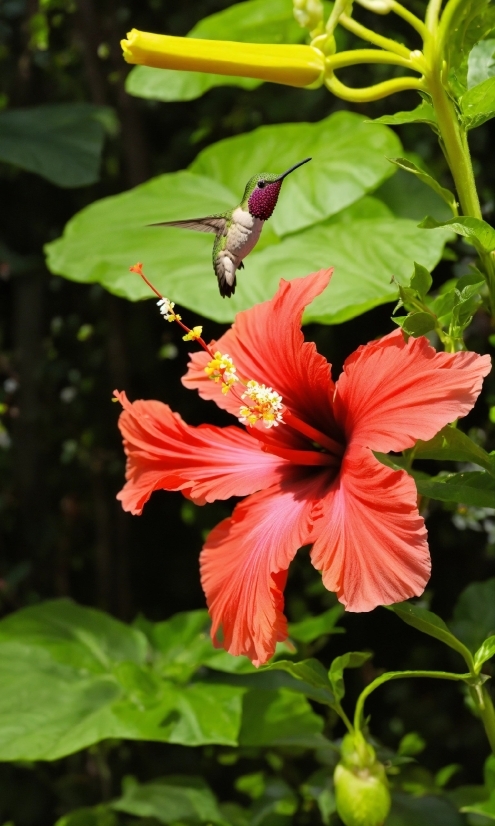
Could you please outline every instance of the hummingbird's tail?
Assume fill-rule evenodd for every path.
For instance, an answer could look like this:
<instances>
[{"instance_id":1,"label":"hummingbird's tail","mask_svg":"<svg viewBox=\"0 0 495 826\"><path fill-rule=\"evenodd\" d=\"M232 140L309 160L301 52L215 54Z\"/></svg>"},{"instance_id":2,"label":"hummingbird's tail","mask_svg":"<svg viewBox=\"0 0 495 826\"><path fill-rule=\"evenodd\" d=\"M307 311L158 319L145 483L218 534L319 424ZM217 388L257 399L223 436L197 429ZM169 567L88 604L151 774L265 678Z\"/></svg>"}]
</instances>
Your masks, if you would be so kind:
<instances>
[{"instance_id":1,"label":"hummingbird's tail","mask_svg":"<svg viewBox=\"0 0 495 826\"><path fill-rule=\"evenodd\" d=\"M227 251L222 251L224 252L214 257L214 267L218 282L220 293L222 297L230 297L235 293L236 283L236 263Z\"/></svg>"}]
</instances>

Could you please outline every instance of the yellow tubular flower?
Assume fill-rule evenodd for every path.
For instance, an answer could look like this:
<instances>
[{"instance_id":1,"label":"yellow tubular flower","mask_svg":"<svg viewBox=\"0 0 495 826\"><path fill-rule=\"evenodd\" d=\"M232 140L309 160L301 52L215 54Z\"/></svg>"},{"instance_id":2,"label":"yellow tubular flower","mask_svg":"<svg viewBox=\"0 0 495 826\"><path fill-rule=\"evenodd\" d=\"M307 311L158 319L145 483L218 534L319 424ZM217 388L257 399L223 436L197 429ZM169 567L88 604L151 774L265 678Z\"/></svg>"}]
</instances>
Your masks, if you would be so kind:
<instances>
[{"instance_id":1,"label":"yellow tubular flower","mask_svg":"<svg viewBox=\"0 0 495 826\"><path fill-rule=\"evenodd\" d=\"M121 43L125 60L129 63L158 68L204 72L253 78L298 87L314 87L322 85L325 67L325 59L323 53L311 46L248 43L206 40L153 34L133 29Z\"/></svg>"}]
</instances>

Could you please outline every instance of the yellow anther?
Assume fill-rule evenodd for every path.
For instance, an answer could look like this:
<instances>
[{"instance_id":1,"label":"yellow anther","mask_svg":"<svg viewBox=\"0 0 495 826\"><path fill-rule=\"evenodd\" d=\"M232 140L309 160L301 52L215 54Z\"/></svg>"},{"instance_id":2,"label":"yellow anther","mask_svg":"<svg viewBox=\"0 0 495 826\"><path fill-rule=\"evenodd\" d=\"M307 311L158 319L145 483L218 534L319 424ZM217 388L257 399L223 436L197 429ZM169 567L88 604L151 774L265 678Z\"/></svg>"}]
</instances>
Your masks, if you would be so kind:
<instances>
[{"instance_id":1,"label":"yellow anther","mask_svg":"<svg viewBox=\"0 0 495 826\"><path fill-rule=\"evenodd\" d=\"M192 328L187 334L182 337L184 341L191 341L199 339L201 337L203 328L199 325Z\"/></svg>"}]
</instances>

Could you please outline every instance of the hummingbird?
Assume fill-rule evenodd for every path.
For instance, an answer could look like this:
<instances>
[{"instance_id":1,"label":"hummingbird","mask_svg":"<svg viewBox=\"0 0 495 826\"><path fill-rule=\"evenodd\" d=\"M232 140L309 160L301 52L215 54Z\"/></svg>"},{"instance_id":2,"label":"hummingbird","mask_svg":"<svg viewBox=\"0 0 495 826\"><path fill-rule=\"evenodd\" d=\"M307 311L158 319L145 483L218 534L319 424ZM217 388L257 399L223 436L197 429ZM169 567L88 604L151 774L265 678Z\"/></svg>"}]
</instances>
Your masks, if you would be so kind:
<instances>
[{"instance_id":1,"label":"hummingbird","mask_svg":"<svg viewBox=\"0 0 495 826\"><path fill-rule=\"evenodd\" d=\"M214 270L218 280L220 295L228 298L235 292L236 282L236 270L244 268L243 260L253 249L258 241L265 221L270 218L275 208L283 181L293 171L312 159L306 158L281 174L261 173L252 176L246 185L243 197L239 205L228 211L200 218L155 223L149 226L161 226L181 228L215 234L212 259Z\"/></svg>"}]
</instances>

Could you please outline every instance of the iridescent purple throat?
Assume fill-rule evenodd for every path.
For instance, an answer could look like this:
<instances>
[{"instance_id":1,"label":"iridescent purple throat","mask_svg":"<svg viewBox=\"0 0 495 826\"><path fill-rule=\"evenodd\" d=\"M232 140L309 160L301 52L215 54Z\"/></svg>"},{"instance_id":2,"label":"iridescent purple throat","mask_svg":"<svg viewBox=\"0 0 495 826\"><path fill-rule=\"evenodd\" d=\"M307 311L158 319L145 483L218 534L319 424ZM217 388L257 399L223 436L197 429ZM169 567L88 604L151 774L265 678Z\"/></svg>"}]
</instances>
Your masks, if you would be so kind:
<instances>
[{"instance_id":1,"label":"iridescent purple throat","mask_svg":"<svg viewBox=\"0 0 495 826\"><path fill-rule=\"evenodd\" d=\"M263 189L256 187L253 191L248 202L248 208L251 215L262 220L267 220L272 214L276 205L282 184L282 180L271 183L267 183Z\"/></svg>"}]
</instances>

